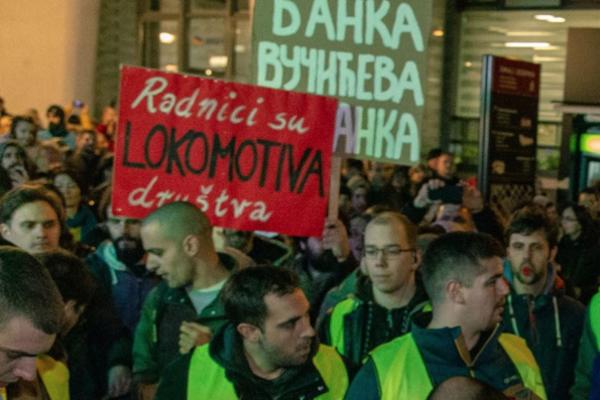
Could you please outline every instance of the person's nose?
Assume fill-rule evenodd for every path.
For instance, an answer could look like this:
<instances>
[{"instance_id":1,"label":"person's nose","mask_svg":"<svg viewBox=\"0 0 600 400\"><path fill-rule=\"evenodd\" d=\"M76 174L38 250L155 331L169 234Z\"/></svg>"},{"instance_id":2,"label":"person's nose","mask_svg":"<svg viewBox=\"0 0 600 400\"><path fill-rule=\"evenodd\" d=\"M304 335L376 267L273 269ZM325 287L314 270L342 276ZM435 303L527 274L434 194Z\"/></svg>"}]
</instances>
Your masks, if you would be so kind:
<instances>
[{"instance_id":1,"label":"person's nose","mask_svg":"<svg viewBox=\"0 0 600 400\"><path fill-rule=\"evenodd\" d=\"M310 321L310 318L307 314L302 320L303 325L302 326L302 330L301 337L304 338L311 338L316 336L316 332L313 327Z\"/></svg>"},{"instance_id":2,"label":"person's nose","mask_svg":"<svg viewBox=\"0 0 600 400\"><path fill-rule=\"evenodd\" d=\"M40 223L39 223L35 225L33 229L34 234L38 237L42 237L46 236L46 231L47 229Z\"/></svg>"},{"instance_id":3,"label":"person's nose","mask_svg":"<svg viewBox=\"0 0 600 400\"><path fill-rule=\"evenodd\" d=\"M147 256L146 268L151 272L157 272L160 267L160 263L157 256L149 253L147 253L148 257Z\"/></svg>"},{"instance_id":4,"label":"person's nose","mask_svg":"<svg viewBox=\"0 0 600 400\"><path fill-rule=\"evenodd\" d=\"M379 267L385 267L386 265L386 259L385 250L383 249L378 249L376 254L375 255L375 264Z\"/></svg>"},{"instance_id":5,"label":"person's nose","mask_svg":"<svg viewBox=\"0 0 600 400\"><path fill-rule=\"evenodd\" d=\"M13 373L17 377L28 381L32 381L37 377L36 366L36 357L23 357L18 360Z\"/></svg>"},{"instance_id":6,"label":"person's nose","mask_svg":"<svg viewBox=\"0 0 600 400\"><path fill-rule=\"evenodd\" d=\"M506 296L509 292L510 291L508 283L505 278L500 278L502 279L498 279L497 283L498 287L498 293L503 296Z\"/></svg>"}]
</instances>

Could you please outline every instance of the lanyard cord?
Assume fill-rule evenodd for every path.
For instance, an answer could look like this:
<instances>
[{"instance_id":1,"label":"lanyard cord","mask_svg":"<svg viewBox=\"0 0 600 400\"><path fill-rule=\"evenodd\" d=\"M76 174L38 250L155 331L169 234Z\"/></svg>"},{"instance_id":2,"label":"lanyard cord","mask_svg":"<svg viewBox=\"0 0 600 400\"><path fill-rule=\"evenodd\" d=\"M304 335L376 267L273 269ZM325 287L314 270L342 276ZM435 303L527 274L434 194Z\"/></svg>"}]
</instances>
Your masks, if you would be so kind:
<instances>
[{"instance_id":1,"label":"lanyard cord","mask_svg":"<svg viewBox=\"0 0 600 400\"><path fill-rule=\"evenodd\" d=\"M560 327L560 320L558 307L557 300L556 296L553 296L553 300L554 312L555 321L556 339L557 347L562 347L562 337Z\"/></svg>"},{"instance_id":2,"label":"lanyard cord","mask_svg":"<svg viewBox=\"0 0 600 400\"><path fill-rule=\"evenodd\" d=\"M519 330L517 324L512 303L512 295L508 294L508 301L509 311L512 327L515 334L515 335L520 336Z\"/></svg>"}]
</instances>

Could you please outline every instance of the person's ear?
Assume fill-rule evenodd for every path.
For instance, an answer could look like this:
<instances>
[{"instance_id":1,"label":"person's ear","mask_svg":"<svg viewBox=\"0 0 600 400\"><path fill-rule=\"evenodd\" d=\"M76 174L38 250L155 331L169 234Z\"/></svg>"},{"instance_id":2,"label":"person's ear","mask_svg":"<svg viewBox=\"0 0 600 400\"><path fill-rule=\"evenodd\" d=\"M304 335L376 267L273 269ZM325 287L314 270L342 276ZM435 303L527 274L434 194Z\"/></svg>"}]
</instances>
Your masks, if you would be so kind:
<instances>
[{"instance_id":1,"label":"person's ear","mask_svg":"<svg viewBox=\"0 0 600 400\"><path fill-rule=\"evenodd\" d=\"M446 284L445 289L447 298L453 303L458 304L464 304L465 302L464 289L463 285L459 282L455 280L451 280Z\"/></svg>"},{"instance_id":2,"label":"person's ear","mask_svg":"<svg viewBox=\"0 0 600 400\"><path fill-rule=\"evenodd\" d=\"M236 328L237 332L241 335L243 339L252 342L257 342L260 338L261 332L259 328L251 324L247 323L239 323Z\"/></svg>"},{"instance_id":3,"label":"person's ear","mask_svg":"<svg viewBox=\"0 0 600 400\"><path fill-rule=\"evenodd\" d=\"M1 224L0 225L0 233L4 238L8 238L10 234L10 228L8 224L4 223L3 223Z\"/></svg>"},{"instance_id":4,"label":"person's ear","mask_svg":"<svg viewBox=\"0 0 600 400\"><path fill-rule=\"evenodd\" d=\"M418 249L414 252L413 253L413 264L411 265L411 269L414 271L418 270L419 266L420 267L422 260L422 255L420 250Z\"/></svg>"},{"instance_id":5,"label":"person's ear","mask_svg":"<svg viewBox=\"0 0 600 400\"><path fill-rule=\"evenodd\" d=\"M183 240L183 249L186 255L192 257L196 255L199 252L200 248L199 238L195 235L190 234L186 236Z\"/></svg>"}]
</instances>

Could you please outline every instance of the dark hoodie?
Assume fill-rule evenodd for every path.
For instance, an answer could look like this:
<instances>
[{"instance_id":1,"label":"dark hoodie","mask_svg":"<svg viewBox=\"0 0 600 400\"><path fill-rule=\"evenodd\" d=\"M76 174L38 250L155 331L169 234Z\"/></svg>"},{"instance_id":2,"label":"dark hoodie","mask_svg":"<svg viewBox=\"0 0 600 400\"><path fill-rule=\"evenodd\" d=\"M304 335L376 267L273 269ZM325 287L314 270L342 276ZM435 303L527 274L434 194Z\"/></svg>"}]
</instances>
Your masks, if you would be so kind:
<instances>
[{"instance_id":1,"label":"dark hoodie","mask_svg":"<svg viewBox=\"0 0 600 400\"><path fill-rule=\"evenodd\" d=\"M551 262L548 267L547 281L543 293L534 298L528 295L517 295L512 286L512 275L508 261L505 265L505 276L511 284L511 292L507 298L503 324L503 330L517 335L525 339L529 347L532 351L540 367L549 399L558 400L569 399L569 389L573 384L579 344L585 316L585 308L581 303L565 295L565 285L561 278L557 276L556 271Z\"/></svg>"},{"instance_id":2,"label":"dark hoodie","mask_svg":"<svg viewBox=\"0 0 600 400\"><path fill-rule=\"evenodd\" d=\"M344 316L344 349L337 350L356 365L360 365L366 355L376 347L410 331L411 321L412 316L423 309L429 303L427 295L418 277L416 283L416 291L413 297L405 307L389 310L376 303L373 296L372 284L368 277L361 275L357 280L357 291L344 301L352 301L356 302L354 310ZM332 342L330 325L331 321L331 313L329 313L320 324L319 335L323 343L336 346Z\"/></svg>"},{"instance_id":3,"label":"dark hoodie","mask_svg":"<svg viewBox=\"0 0 600 400\"><path fill-rule=\"evenodd\" d=\"M234 386L238 398L244 400L289 400L312 399L321 395L327 391L327 386L312 361L312 356L302 366L287 368L281 376L274 380L265 380L254 375L251 371L246 360L240 337L232 324L227 324L214 336L209 345L209 351L212 359L226 370L226 377ZM193 352L174 361L166 370L161 379L155 400L187 400L187 388L190 362ZM316 339L313 344L313 355L317 351L319 344Z\"/></svg>"}]
</instances>

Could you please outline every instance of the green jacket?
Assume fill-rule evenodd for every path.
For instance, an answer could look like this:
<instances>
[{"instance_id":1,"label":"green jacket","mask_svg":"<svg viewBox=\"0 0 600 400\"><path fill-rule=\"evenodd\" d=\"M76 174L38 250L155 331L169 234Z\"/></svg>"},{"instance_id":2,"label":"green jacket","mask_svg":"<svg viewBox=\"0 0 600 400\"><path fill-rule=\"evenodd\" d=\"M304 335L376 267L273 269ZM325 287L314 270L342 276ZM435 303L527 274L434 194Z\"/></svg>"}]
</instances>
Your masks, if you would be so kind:
<instances>
[{"instance_id":1,"label":"green jacket","mask_svg":"<svg viewBox=\"0 0 600 400\"><path fill-rule=\"evenodd\" d=\"M251 372L245 357L240 338L232 324L228 324L218 332L210 343L196 348L193 353L180 358L169 366L162 377L157 391L156 400L180 400L211 399L228 400L238 399L265 400L269 399L288 400L306 399L335 400L343 398L349 383L349 376L343 360L335 350L327 346L315 344L314 356L302 365L288 368L281 376L272 381L262 379L257 377Z\"/></svg>"},{"instance_id":2,"label":"green jacket","mask_svg":"<svg viewBox=\"0 0 600 400\"><path fill-rule=\"evenodd\" d=\"M166 283L162 282L149 293L144 303L139 322L136 328L133 347L133 372L135 381L143 383L156 383L167 365L179 356L179 343L180 327L183 321L193 321L210 328L212 332L216 332L226 321L223 306L218 296L207 306L198 315L185 288L169 288ZM236 268L235 260L230 256L219 253L220 259L230 271Z\"/></svg>"},{"instance_id":3,"label":"green jacket","mask_svg":"<svg viewBox=\"0 0 600 400\"><path fill-rule=\"evenodd\" d=\"M588 400L591 384L592 369L594 361L600 354L600 292L593 296L588 307L579 349L579 356L575 371L575 383L571 389L570 394L572 400Z\"/></svg>"}]
</instances>

